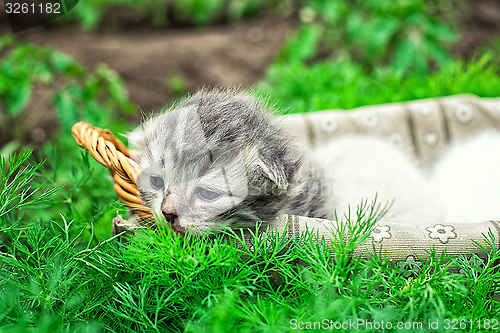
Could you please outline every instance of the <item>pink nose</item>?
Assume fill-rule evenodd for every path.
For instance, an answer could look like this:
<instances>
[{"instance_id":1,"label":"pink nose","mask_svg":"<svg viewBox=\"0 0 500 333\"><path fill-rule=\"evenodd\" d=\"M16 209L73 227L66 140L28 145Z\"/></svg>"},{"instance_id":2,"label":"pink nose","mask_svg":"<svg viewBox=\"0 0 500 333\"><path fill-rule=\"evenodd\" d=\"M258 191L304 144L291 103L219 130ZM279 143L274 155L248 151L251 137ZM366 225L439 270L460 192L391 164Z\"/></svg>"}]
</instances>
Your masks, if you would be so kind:
<instances>
[{"instance_id":1,"label":"pink nose","mask_svg":"<svg viewBox=\"0 0 500 333\"><path fill-rule=\"evenodd\" d=\"M178 216L174 201L175 197L175 195L170 194L165 197L163 202L162 205L162 212L165 217L166 221L173 225L174 221Z\"/></svg>"}]
</instances>

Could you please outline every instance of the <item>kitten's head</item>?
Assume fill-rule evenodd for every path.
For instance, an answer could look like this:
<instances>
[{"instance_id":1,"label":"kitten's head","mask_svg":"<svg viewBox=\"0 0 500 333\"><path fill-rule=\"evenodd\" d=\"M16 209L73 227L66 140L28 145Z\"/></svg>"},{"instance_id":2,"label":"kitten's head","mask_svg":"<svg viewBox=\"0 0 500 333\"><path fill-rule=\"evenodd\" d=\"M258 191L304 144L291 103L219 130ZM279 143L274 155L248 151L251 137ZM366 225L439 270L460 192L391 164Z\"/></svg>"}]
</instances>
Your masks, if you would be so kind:
<instances>
[{"instance_id":1,"label":"kitten's head","mask_svg":"<svg viewBox=\"0 0 500 333\"><path fill-rule=\"evenodd\" d=\"M263 105L247 94L228 91L202 91L182 102L176 107L147 121L129 135L129 142L138 149L139 163L143 171L136 181L143 200L159 216L163 215L168 223L178 232L183 233L191 229L196 232L211 232L223 226L234 228L254 226L257 221L270 222L286 204L300 159L283 132L275 126L273 118Z\"/></svg>"}]
</instances>

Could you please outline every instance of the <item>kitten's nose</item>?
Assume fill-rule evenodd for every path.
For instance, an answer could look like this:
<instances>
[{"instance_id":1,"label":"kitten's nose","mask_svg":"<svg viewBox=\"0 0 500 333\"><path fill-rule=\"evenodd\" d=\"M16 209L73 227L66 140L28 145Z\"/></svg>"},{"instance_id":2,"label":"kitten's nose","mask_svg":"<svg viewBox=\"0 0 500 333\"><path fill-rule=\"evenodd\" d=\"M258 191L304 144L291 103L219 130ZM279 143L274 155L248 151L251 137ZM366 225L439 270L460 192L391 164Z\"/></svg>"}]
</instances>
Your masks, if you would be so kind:
<instances>
[{"instance_id":1,"label":"kitten's nose","mask_svg":"<svg viewBox=\"0 0 500 333\"><path fill-rule=\"evenodd\" d=\"M175 219L178 217L174 202L173 197L172 195L168 195L167 198L166 196L162 205L162 212L165 218L168 223L173 224Z\"/></svg>"},{"instance_id":2,"label":"kitten's nose","mask_svg":"<svg viewBox=\"0 0 500 333\"><path fill-rule=\"evenodd\" d=\"M175 214L167 213L163 211L164 212L162 212L165 218L168 223L173 224L175 220L178 216Z\"/></svg>"}]
</instances>

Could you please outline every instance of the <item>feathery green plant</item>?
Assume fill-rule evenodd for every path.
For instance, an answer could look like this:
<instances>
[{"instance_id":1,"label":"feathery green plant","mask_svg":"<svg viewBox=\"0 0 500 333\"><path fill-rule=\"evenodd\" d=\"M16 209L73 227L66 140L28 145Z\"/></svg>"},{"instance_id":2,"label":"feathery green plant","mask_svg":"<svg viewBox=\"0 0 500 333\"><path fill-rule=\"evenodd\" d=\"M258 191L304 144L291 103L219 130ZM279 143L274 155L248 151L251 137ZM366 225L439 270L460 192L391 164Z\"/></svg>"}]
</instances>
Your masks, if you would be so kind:
<instances>
[{"instance_id":1,"label":"feathery green plant","mask_svg":"<svg viewBox=\"0 0 500 333\"><path fill-rule=\"evenodd\" d=\"M356 221L348 220L334 228L334 242L315 239L314 233L308 232L295 239L279 236L250 234L250 247L236 245L244 243L240 233L228 230L215 237L180 237L170 230L138 230L135 236L125 236L122 243L109 236L110 222L117 209L124 213L124 207L117 203L105 170L74 144L68 132L41 148L40 154L46 161L44 165L29 160L29 152L0 160L0 332L291 332L314 331L316 323L331 325L351 321L423 323L412 330L422 332L447 331L444 320L456 320L456 331L478 331L478 320L488 329L499 328L500 305L495 297L500 291L500 273L495 265L500 257L493 234L485 235L492 250L483 249L488 255L485 261L475 256L467 258L451 258L445 253L430 252L430 259L421 265L403 268L379 257L375 247L370 261L353 256L353 250L367 239L378 216L374 205L361 205ZM307 66L299 63L273 65L260 90L274 97L280 107L299 112L330 108L349 108L363 105L468 92L484 96L499 96L498 53L491 53L466 63L458 62L429 76L400 77L381 69L369 72L362 66L345 61ZM66 93L76 93L85 109L87 95L76 88ZM361 324L357 330L368 332L374 331ZM429 325L437 320L440 328L432 330ZM11 92L16 86L5 85Z\"/></svg>"},{"instance_id":2,"label":"feathery green plant","mask_svg":"<svg viewBox=\"0 0 500 333\"><path fill-rule=\"evenodd\" d=\"M52 201L57 188L46 189L42 193L38 193L44 185L42 183L34 188L33 183L35 173L43 166L43 161L33 166L32 165L24 166L25 163L31 155L32 150L27 150L19 154L15 154L8 158L0 157L0 233L5 226L4 217L10 213L17 211L18 212L25 207L43 204Z\"/></svg>"},{"instance_id":3,"label":"feathery green plant","mask_svg":"<svg viewBox=\"0 0 500 333\"><path fill-rule=\"evenodd\" d=\"M32 330L36 332L225 332L230 331L295 332L299 323L330 323L361 320L376 321L428 322L456 317L467 322L498 317L499 309L493 295L499 290L500 273L494 269L494 262L500 258L500 251L483 249L490 255L483 265L474 265L474 260L450 259L446 255L431 253L431 259L419 269L404 271L375 255L368 261L352 255L354 249L365 242L383 210L377 210L375 205L364 202L357 210L357 221L346 220L334 232L332 242L319 239L312 230L292 239L279 235L251 233L245 236L251 245L246 247L243 235L233 230L227 230L216 236L180 237L170 229L138 230L136 236L128 236L119 244L114 236L104 241L82 238L85 230L63 216L57 218L59 222L36 219L29 225L17 225L10 228L8 240L0 236L0 331L11 332ZM446 272L453 267L463 269L464 275ZM496 241L491 233L489 239L492 250ZM9 174L4 165L2 174Z\"/></svg>"}]
</instances>

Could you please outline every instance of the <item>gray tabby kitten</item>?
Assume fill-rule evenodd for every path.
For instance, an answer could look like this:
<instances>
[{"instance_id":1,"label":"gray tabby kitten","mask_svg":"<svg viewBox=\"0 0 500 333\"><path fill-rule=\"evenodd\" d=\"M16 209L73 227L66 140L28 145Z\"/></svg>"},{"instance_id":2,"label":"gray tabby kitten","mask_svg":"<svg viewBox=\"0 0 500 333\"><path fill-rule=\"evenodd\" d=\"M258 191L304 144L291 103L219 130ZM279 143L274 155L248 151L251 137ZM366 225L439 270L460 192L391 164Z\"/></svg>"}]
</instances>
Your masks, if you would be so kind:
<instances>
[{"instance_id":1,"label":"gray tabby kitten","mask_svg":"<svg viewBox=\"0 0 500 333\"><path fill-rule=\"evenodd\" d=\"M430 218L439 220L439 214L435 214L433 199L428 194L424 179L414 164L399 151L385 143L372 138L347 138L331 146L326 146L314 152L303 151L280 127L278 120L263 105L248 94L229 91L210 91L204 90L185 100L175 107L145 122L129 136L129 142L138 149L139 163L143 171L136 181L143 200L158 216L162 215L175 231L183 234L189 230L201 233L214 231L223 226L234 228L253 227L258 220L269 224L280 212L312 217L335 218L335 211L341 216L349 216L349 207L358 205L362 199L374 199L378 192L379 202L396 200L388 215L392 221L396 220ZM376 172L365 177L359 177L359 168L367 163L375 163ZM413 189L419 199L415 201L415 195L407 189ZM358 185L351 189L353 183Z\"/></svg>"}]
</instances>

